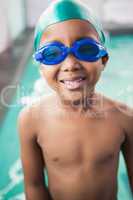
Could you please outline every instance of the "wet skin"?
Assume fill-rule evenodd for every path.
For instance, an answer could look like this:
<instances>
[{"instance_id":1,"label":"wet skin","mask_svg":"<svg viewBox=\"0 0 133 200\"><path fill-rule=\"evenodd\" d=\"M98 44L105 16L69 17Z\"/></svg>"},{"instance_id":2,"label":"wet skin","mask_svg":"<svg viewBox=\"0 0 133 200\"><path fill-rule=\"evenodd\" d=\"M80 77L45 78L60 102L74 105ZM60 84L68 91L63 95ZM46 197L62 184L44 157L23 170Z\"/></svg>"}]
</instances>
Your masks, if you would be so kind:
<instances>
[{"instance_id":1,"label":"wet skin","mask_svg":"<svg viewBox=\"0 0 133 200\"><path fill-rule=\"evenodd\" d=\"M54 89L55 93L48 97L42 98L36 103L31 106L25 108L21 112L19 118L19 127L21 147L21 155L24 173L25 186L26 196L27 200L52 200L103 200L113 200L117 199L117 174L120 149L122 150L126 160L131 186L133 186L133 160L132 156L133 152L133 113L131 109L121 103L114 101L95 92L95 86L100 77L102 71L105 67L107 57L92 63L77 60L73 55L69 55L66 60L59 64L52 67L41 65L40 70L42 77L46 79L50 87ZM98 41L98 37L94 29L87 22L79 20L71 20L53 25L45 32L41 42L41 45L48 41L59 40L69 46L77 39L86 36L91 37ZM86 77L80 86L75 89L70 89L65 82L69 80L72 84L81 77ZM43 173L43 168L47 169L49 181L49 188L44 187Z\"/></svg>"}]
</instances>

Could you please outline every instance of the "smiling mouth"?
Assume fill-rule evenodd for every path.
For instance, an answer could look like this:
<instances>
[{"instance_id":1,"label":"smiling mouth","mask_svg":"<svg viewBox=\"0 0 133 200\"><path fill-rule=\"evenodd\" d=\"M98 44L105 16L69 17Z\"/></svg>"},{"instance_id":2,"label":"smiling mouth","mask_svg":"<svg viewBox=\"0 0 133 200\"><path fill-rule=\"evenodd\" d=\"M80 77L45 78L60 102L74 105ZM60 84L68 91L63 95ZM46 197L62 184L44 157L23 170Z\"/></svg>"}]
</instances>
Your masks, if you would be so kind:
<instances>
[{"instance_id":1,"label":"smiling mouth","mask_svg":"<svg viewBox=\"0 0 133 200\"><path fill-rule=\"evenodd\" d=\"M81 88L86 82L86 77L78 77L76 78L64 80L59 81L64 84L65 88L69 90L75 90Z\"/></svg>"}]
</instances>

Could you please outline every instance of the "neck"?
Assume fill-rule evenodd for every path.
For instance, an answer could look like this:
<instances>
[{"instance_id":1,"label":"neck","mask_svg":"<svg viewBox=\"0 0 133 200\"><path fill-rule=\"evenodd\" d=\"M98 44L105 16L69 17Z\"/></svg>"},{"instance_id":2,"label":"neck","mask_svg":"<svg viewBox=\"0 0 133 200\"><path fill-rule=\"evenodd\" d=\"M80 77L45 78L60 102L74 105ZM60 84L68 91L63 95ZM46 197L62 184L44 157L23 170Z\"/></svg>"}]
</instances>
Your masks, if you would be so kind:
<instances>
[{"instance_id":1,"label":"neck","mask_svg":"<svg viewBox=\"0 0 133 200\"><path fill-rule=\"evenodd\" d=\"M59 101L61 105L61 107L70 111L73 111L78 112L76 111L84 112L89 110L91 111L96 105L96 103L97 105L99 101L98 96L95 92L94 90L90 92L86 95L82 95L81 98L74 100L68 100L63 98L59 96Z\"/></svg>"}]
</instances>

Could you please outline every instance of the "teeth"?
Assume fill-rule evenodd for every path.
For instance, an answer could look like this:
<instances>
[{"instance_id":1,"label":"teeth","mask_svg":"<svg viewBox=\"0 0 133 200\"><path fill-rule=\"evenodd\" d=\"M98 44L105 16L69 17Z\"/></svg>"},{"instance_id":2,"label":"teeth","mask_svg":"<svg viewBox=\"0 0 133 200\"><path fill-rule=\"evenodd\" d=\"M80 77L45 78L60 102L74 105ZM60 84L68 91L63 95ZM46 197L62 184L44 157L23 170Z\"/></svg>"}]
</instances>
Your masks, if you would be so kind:
<instances>
[{"instance_id":1,"label":"teeth","mask_svg":"<svg viewBox=\"0 0 133 200\"><path fill-rule=\"evenodd\" d=\"M82 84L83 82L81 81L85 79L82 78L79 78L79 79L71 81L64 81L65 85L67 89L74 89L79 88Z\"/></svg>"},{"instance_id":2,"label":"teeth","mask_svg":"<svg viewBox=\"0 0 133 200\"><path fill-rule=\"evenodd\" d=\"M63 81L67 84L71 84L76 83L82 81L82 79L77 79L79 80L69 81Z\"/></svg>"},{"instance_id":3,"label":"teeth","mask_svg":"<svg viewBox=\"0 0 133 200\"><path fill-rule=\"evenodd\" d=\"M77 81L82 81L84 79L82 78L81 78Z\"/></svg>"},{"instance_id":4,"label":"teeth","mask_svg":"<svg viewBox=\"0 0 133 200\"><path fill-rule=\"evenodd\" d=\"M79 82L85 80L85 77L83 77L73 80L65 80L67 81L63 80L61 80L59 81L63 83L68 82Z\"/></svg>"},{"instance_id":5,"label":"teeth","mask_svg":"<svg viewBox=\"0 0 133 200\"><path fill-rule=\"evenodd\" d=\"M79 82L85 79L83 78L79 78L79 79L68 81L63 81L66 82L71 83L75 82Z\"/></svg>"}]
</instances>

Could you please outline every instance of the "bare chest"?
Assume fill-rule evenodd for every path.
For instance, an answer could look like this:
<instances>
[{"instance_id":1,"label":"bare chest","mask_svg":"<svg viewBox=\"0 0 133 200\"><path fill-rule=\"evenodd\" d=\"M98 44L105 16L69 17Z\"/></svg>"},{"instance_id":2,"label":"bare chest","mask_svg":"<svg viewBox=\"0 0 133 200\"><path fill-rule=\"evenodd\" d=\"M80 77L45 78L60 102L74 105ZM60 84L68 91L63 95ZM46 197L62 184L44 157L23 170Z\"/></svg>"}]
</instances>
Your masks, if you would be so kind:
<instances>
[{"instance_id":1,"label":"bare chest","mask_svg":"<svg viewBox=\"0 0 133 200\"><path fill-rule=\"evenodd\" d=\"M47 125L43 128L42 124L38 137L38 141L41 147L45 160L48 164L52 164L54 166L67 168L66 167L84 166L89 167L89 165L92 167L98 164L103 164L107 163L108 164L114 161L118 156L123 139L123 135L122 131L119 126L112 122L112 123L105 120L92 120L91 122L86 119L84 120L67 120L63 121L56 119L51 121L47 120Z\"/></svg>"}]
</instances>

